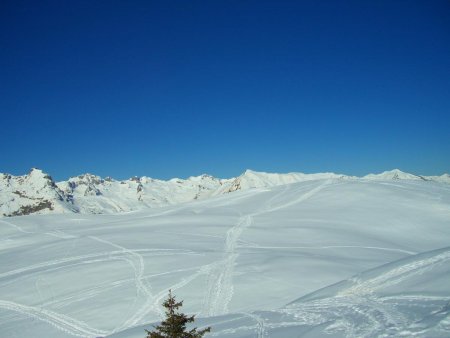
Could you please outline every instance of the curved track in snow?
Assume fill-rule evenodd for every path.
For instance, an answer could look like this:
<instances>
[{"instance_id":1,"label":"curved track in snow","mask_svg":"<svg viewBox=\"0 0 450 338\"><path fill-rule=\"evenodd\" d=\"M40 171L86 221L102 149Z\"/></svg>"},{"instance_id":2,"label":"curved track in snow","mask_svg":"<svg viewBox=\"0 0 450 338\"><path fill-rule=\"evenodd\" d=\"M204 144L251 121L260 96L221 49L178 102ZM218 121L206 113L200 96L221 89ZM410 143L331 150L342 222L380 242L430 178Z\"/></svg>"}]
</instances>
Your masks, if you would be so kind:
<instances>
[{"instance_id":1,"label":"curved track in snow","mask_svg":"<svg viewBox=\"0 0 450 338\"><path fill-rule=\"evenodd\" d=\"M239 238L245 230L252 225L254 216L272 212L303 202L315 195L327 186L331 184L332 180L325 180L324 182L302 194L297 198L292 201L274 207L272 204L278 199L289 191L289 184L280 192L271 198L268 202L255 212L247 215L241 215L236 224L227 231L225 243L223 251L224 251L223 257L216 265L208 279L208 285L203 307L202 314L209 316L213 316L222 315L228 313L228 305L233 296L233 279L234 267L239 256L237 251Z\"/></svg>"},{"instance_id":2,"label":"curved track in snow","mask_svg":"<svg viewBox=\"0 0 450 338\"><path fill-rule=\"evenodd\" d=\"M416 255L366 272L349 280L337 284L301 298L288 306L282 311L292 316L299 325L317 326L326 323L330 323L326 329L330 334L344 332L346 337L354 338L359 337L372 337L403 336L407 337L428 336L425 332L441 321L450 320L450 297L438 297L431 295L406 294L402 292L386 296L382 293L406 282L414 281L418 277L422 277L432 270L444 264L450 265L450 248L439 251ZM429 318L443 311L443 315L433 320L427 319L433 324L426 326L427 316L421 319L416 313L405 311L404 307L412 308L417 307L422 308L428 304L435 311L430 311ZM320 294L326 294L329 289L330 295L322 298Z\"/></svg>"},{"instance_id":3,"label":"curved track in snow","mask_svg":"<svg viewBox=\"0 0 450 338\"><path fill-rule=\"evenodd\" d=\"M450 337L450 295L444 285L449 279L450 250L415 254L447 245L450 197L438 186L421 183L409 190L370 182L331 180L319 180L242 193L232 197L226 196L160 212L138 213L128 216L89 216L83 224L75 224L65 216L31 216L18 220L0 221L7 237L2 241L0 265L0 336L14 334L22 329L39 330L39 336L55 338L71 336L94 337L109 335L116 337L141 337L146 327L163 315L161 304L169 289L186 302L188 312L212 317L200 319L201 325L213 327L212 337L291 337L293 332L308 332L311 336L377 337ZM281 308L282 304L319 286L314 278L322 278L320 286L337 281L364 270L390 261L394 262L317 291ZM104 310L112 317L97 316L97 309ZM436 281L420 289L421 284L435 277ZM250 312L248 308L268 310ZM275 230L270 226L279 221ZM410 186L398 181L399 186Z\"/></svg>"},{"instance_id":4,"label":"curved track in snow","mask_svg":"<svg viewBox=\"0 0 450 338\"><path fill-rule=\"evenodd\" d=\"M96 337L108 334L109 332L92 328L85 323L55 312L46 309L23 305L13 302L0 300L0 308L16 312L26 316L29 316L41 321L45 322L62 331L73 336L86 337Z\"/></svg>"}]
</instances>

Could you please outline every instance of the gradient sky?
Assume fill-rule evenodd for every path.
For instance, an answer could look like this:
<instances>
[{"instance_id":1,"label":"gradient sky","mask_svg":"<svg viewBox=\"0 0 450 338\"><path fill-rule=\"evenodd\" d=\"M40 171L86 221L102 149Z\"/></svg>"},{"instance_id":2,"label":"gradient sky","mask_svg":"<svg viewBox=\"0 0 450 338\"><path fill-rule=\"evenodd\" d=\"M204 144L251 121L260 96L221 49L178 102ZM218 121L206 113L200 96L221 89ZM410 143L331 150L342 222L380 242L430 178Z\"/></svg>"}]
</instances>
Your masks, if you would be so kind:
<instances>
[{"instance_id":1,"label":"gradient sky","mask_svg":"<svg viewBox=\"0 0 450 338\"><path fill-rule=\"evenodd\" d=\"M206 173L221 177L236 176L246 169L274 172L316 172L329 171L357 175L397 168L414 173L428 175L450 173L450 1L436 1L155 1L31 1L9 0L0 3L0 171L23 175L32 167L39 167L59 180L86 172L123 179L135 175L159 178L184 177Z\"/></svg>"}]
</instances>

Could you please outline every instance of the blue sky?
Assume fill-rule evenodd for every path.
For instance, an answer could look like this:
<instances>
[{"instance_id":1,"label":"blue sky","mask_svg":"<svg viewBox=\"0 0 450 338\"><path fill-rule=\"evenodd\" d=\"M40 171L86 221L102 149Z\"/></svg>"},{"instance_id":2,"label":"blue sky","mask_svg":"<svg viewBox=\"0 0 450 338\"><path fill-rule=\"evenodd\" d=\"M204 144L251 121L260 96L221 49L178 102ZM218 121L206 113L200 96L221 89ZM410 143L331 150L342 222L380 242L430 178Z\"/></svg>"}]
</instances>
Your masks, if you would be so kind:
<instances>
[{"instance_id":1,"label":"blue sky","mask_svg":"<svg viewBox=\"0 0 450 338\"><path fill-rule=\"evenodd\" d=\"M119 178L144 175L160 178L184 177L206 173L222 177L236 176L247 168L272 172L311 172L330 171L357 175L397 168L410 172L430 175L450 172L450 2L435 1L3 1L0 5L0 171L23 175L32 167L40 167L58 180L86 172Z\"/></svg>"}]
</instances>

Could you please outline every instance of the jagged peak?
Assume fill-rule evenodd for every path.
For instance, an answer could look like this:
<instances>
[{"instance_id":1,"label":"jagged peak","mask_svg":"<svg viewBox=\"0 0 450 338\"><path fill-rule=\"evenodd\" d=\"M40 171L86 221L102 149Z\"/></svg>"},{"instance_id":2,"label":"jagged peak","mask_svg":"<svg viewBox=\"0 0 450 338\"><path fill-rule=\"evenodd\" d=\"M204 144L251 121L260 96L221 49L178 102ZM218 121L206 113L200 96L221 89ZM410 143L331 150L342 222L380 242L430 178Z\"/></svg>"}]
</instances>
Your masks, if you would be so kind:
<instances>
[{"instance_id":1,"label":"jagged peak","mask_svg":"<svg viewBox=\"0 0 450 338\"><path fill-rule=\"evenodd\" d=\"M38 185L48 185L55 186L55 182L54 182L52 177L51 176L40 169L36 168L32 168L26 176L24 177L26 181L31 182L31 184Z\"/></svg>"},{"instance_id":2,"label":"jagged peak","mask_svg":"<svg viewBox=\"0 0 450 338\"><path fill-rule=\"evenodd\" d=\"M43 174L44 172L40 169L36 167L32 167L29 172L29 174Z\"/></svg>"},{"instance_id":3,"label":"jagged peak","mask_svg":"<svg viewBox=\"0 0 450 338\"><path fill-rule=\"evenodd\" d=\"M42 170L38 168L31 168L27 176L32 177L38 177L47 178L51 178L50 175L49 175Z\"/></svg>"},{"instance_id":4,"label":"jagged peak","mask_svg":"<svg viewBox=\"0 0 450 338\"><path fill-rule=\"evenodd\" d=\"M86 173L73 177L70 178L66 181L58 182L59 187L60 186L64 186L64 184L66 184L71 188L68 190L72 190L78 186L95 186L104 183L105 181L99 176L88 173Z\"/></svg>"},{"instance_id":5,"label":"jagged peak","mask_svg":"<svg viewBox=\"0 0 450 338\"><path fill-rule=\"evenodd\" d=\"M77 176L75 176L81 179L88 178L92 178L101 179L101 176L96 175L89 173L85 173Z\"/></svg>"},{"instance_id":6,"label":"jagged peak","mask_svg":"<svg viewBox=\"0 0 450 338\"><path fill-rule=\"evenodd\" d=\"M331 173L321 173L307 174L299 172L281 173L274 173L260 172L250 169L245 170L240 176L227 179L219 179L207 174L192 176L187 179L174 178L169 180L161 180L136 176L126 180L115 181L110 178L103 179L90 173L86 173L55 184L51 177L41 169L33 168L28 174L20 176L13 176L8 174L0 175L0 183L7 200L18 201L24 205L28 205L32 201L44 198L49 201L60 211L64 208L84 212L116 212L120 210L132 210L145 207L162 206L205 198L235 191L257 188L265 188L311 180L336 179L359 179L359 178ZM380 174L371 174L364 177L365 179L378 180L422 180L443 183L450 183L450 176L447 172L441 176L420 176L406 173L397 168ZM139 204L133 204L137 198ZM91 197L100 196L98 200ZM5 195L13 194L11 198ZM115 206L120 204L120 209ZM62 203L61 208L57 207Z\"/></svg>"},{"instance_id":7,"label":"jagged peak","mask_svg":"<svg viewBox=\"0 0 450 338\"><path fill-rule=\"evenodd\" d=\"M90 173L86 173L73 177L69 178L68 182L69 181L79 181L87 183L93 183L97 184L103 182L104 180L99 176Z\"/></svg>"}]
</instances>

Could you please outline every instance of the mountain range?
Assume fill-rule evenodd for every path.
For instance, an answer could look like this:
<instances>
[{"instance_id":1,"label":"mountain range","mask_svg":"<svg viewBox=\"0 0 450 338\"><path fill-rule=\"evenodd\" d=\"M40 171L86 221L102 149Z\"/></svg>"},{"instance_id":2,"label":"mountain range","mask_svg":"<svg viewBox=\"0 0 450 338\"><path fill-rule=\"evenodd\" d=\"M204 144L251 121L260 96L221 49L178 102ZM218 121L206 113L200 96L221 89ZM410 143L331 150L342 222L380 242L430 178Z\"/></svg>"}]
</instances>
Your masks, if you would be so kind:
<instances>
[{"instance_id":1,"label":"mountain range","mask_svg":"<svg viewBox=\"0 0 450 338\"><path fill-rule=\"evenodd\" d=\"M32 214L63 213L104 214L135 211L150 208L169 206L242 190L257 188L265 188L294 183L323 179L354 180L414 180L444 183L450 183L450 174L439 176L423 176L406 173L396 169L378 174L370 174L363 177L350 176L332 173L317 173L313 174L295 173L282 174L259 172L247 170L238 177L227 179L216 178L206 174L185 179L174 178L169 180L161 180L148 177L135 177L125 180L116 180L110 177L102 178L96 175L88 174L72 177L65 181L55 182L50 175L34 167L28 174L21 176L15 176L8 174L0 174L0 216L18 216Z\"/></svg>"}]
</instances>

